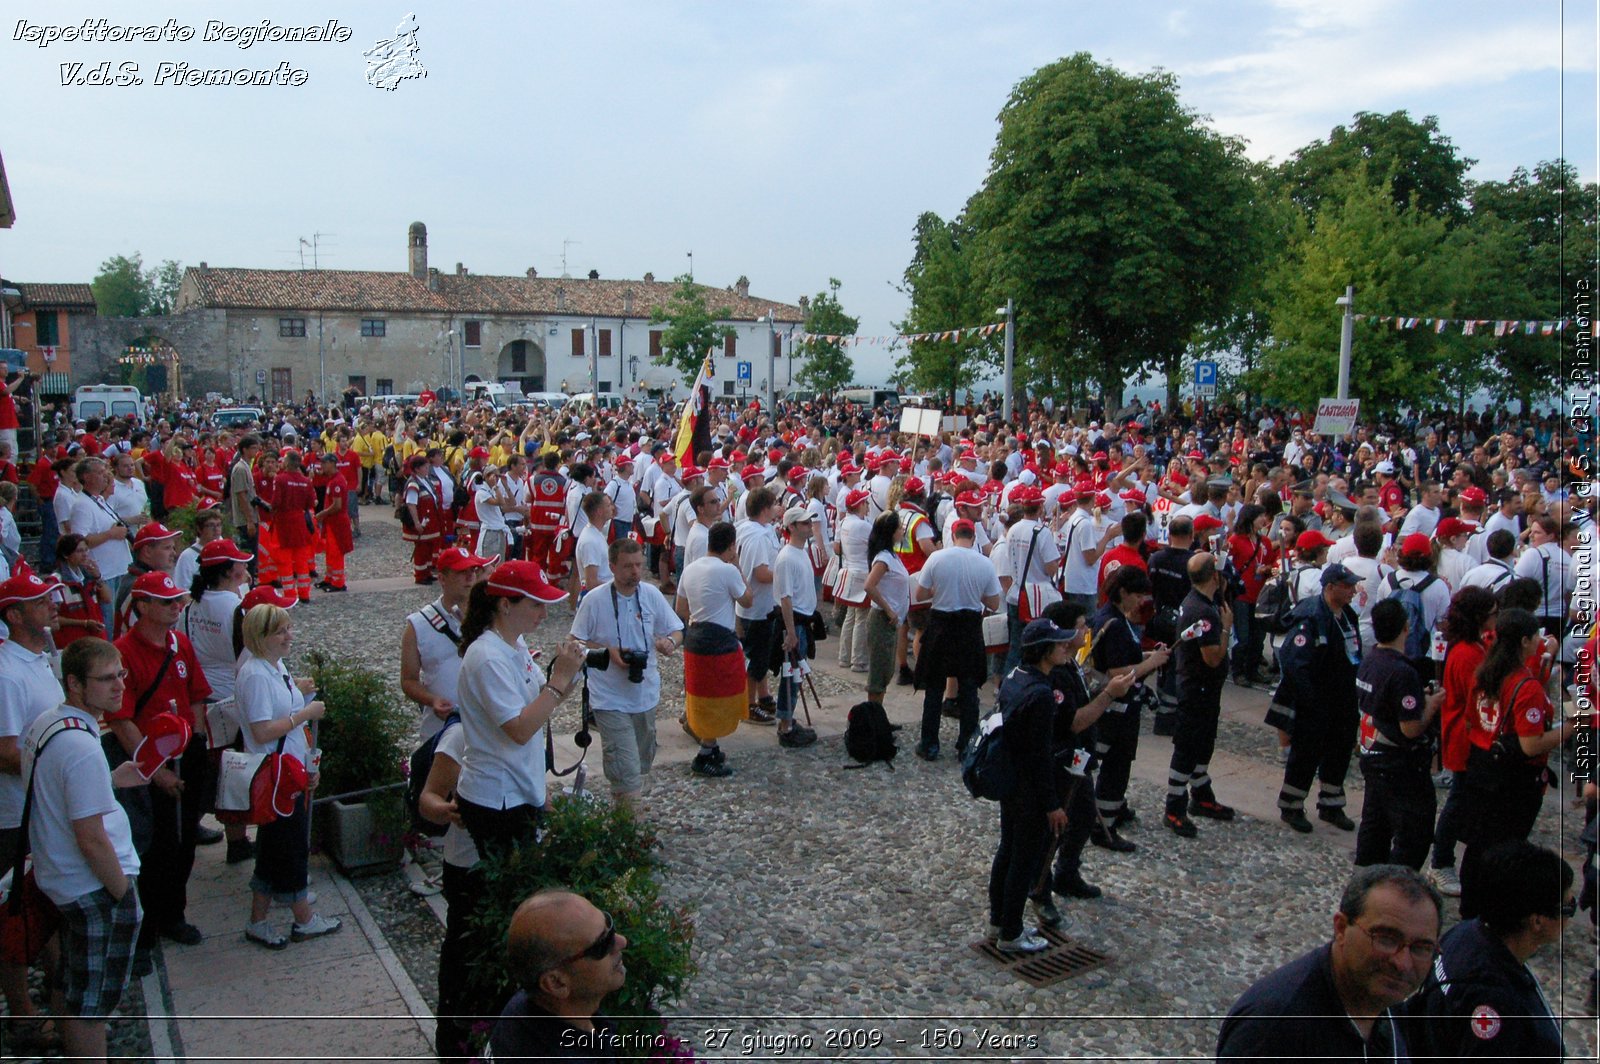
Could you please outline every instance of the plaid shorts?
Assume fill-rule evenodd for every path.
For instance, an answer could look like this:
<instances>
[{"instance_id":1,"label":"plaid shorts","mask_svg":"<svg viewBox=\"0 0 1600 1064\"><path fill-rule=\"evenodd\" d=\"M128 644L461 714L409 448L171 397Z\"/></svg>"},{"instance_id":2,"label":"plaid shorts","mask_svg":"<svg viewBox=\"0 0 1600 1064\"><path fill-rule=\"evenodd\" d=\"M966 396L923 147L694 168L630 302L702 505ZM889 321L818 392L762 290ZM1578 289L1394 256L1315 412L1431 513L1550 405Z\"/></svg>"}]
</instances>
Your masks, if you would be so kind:
<instances>
[{"instance_id":1,"label":"plaid shorts","mask_svg":"<svg viewBox=\"0 0 1600 1064\"><path fill-rule=\"evenodd\" d=\"M131 974L135 944L142 918L136 887L131 876L128 889L120 901L114 900L104 887L59 906L64 990L69 1014L82 1019L105 1019L116 1011Z\"/></svg>"}]
</instances>

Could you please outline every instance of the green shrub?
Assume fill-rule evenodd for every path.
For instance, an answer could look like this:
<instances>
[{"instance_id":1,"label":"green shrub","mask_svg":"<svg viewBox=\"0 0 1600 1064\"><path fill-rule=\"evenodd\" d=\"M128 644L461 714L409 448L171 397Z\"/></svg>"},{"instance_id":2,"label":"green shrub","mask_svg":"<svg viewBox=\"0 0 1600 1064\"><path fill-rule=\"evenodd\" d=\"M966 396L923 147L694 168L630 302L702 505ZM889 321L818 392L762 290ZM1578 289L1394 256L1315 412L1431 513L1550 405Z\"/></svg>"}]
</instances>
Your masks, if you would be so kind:
<instances>
[{"instance_id":1,"label":"green shrub","mask_svg":"<svg viewBox=\"0 0 1600 1064\"><path fill-rule=\"evenodd\" d=\"M405 777L412 716L397 704L381 676L373 670L338 661L319 649L307 654L307 663L327 711L318 726L318 744L322 750L320 795L330 796L401 782ZM381 834L398 837L406 826L406 814L399 790L383 792L368 799Z\"/></svg>"},{"instance_id":2,"label":"green shrub","mask_svg":"<svg viewBox=\"0 0 1600 1064\"><path fill-rule=\"evenodd\" d=\"M481 865L484 877L483 900L469 930L469 988L474 1000L505 1003L517 989L507 969L505 938L514 910L537 889L558 888L576 892L612 916L616 929L627 938L625 985L601 1006L604 1013L618 1018L619 1034L639 1036L663 1031L659 1008L682 995L695 971L691 950L693 926L686 910L670 907L660 899L660 863L654 831L625 808L582 798L554 794L546 811L544 838L506 855L493 857ZM653 1055L640 1049L639 1058Z\"/></svg>"}]
</instances>

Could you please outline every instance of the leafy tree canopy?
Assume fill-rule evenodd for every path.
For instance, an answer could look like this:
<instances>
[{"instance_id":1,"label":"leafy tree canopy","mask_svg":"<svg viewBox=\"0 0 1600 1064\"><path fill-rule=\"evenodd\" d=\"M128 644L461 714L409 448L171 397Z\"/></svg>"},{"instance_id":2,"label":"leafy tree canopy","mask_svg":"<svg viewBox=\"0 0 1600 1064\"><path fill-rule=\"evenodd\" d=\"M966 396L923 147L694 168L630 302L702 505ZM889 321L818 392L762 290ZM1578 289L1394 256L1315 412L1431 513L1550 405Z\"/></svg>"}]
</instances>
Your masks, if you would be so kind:
<instances>
[{"instance_id":1,"label":"leafy tree canopy","mask_svg":"<svg viewBox=\"0 0 1600 1064\"><path fill-rule=\"evenodd\" d=\"M914 334L948 330L991 320L994 303L985 306L985 299L973 275L970 246L971 232L961 221L947 223L934 212L924 212L917 220L912 261L905 272L902 290L910 296L911 304L907 317L896 325L901 332ZM971 388L998 365L1002 348L994 337L961 340L928 340L912 342L896 359L897 376L916 389L943 395L954 403L957 391Z\"/></svg>"},{"instance_id":2,"label":"leafy tree canopy","mask_svg":"<svg viewBox=\"0 0 1600 1064\"><path fill-rule=\"evenodd\" d=\"M160 316L170 314L174 308L184 268L174 260L166 260L158 267L144 268L141 253L135 252L132 256L116 255L104 261L91 284L99 315L113 317Z\"/></svg>"},{"instance_id":3,"label":"leafy tree canopy","mask_svg":"<svg viewBox=\"0 0 1600 1064\"><path fill-rule=\"evenodd\" d=\"M694 283L691 275L686 273L674 278L677 286L667 304L653 309L649 320L654 324L667 323L667 328L663 331L660 357L653 360L658 364L676 368L691 385L695 380L709 351L722 345L726 337L734 335L732 327L716 323L732 317L732 307L724 306L708 309L705 297L712 290Z\"/></svg>"},{"instance_id":4,"label":"leafy tree canopy","mask_svg":"<svg viewBox=\"0 0 1600 1064\"><path fill-rule=\"evenodd\" d=\"M798 376L800 382L820 393L830 393L851 383L854 374L853 363L842 342L814 339L803 342L796 354L802 354L806 361ZM859 318L845 314L837 296L842 282L830 277L828 289L817 294L808 306L804 328L808 334L853 336L859 328Z\"/></svg>"},{"instance_id":5,"label":"leafy tree canopy","mask_svg":"<svg viewBox=\"0 0 1600 1064\"><path fill-rule=\"evenodd\" d=\"M1345 197L1339 180L1364 165L1370 181L1387 185L1398 208L1408 207L1414 198L1421 213L1457 222L1465 217L1466 173L1477 160L1462 158L1449 138L1440 133L1436 116L1428 116L1418 122L1403 110L1386 115L1359 111L1350 126L1336 126L1326 141L1316 140L1298 151L1279 168L1278 177L1296 204L1314 217L1330 198L1339 203Z\"/></svg>"}]
</instances>

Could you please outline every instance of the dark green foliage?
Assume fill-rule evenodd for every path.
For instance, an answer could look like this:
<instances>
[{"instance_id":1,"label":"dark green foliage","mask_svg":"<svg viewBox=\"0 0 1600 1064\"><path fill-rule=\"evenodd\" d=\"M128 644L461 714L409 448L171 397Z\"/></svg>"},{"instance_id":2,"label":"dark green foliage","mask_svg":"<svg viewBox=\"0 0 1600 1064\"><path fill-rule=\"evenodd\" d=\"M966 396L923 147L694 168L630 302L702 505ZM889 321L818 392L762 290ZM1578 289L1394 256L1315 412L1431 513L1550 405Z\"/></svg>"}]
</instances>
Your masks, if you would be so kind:
<instances>
[{"instance_id":1,"label":"dark green foliage","mask_svg":"<svg viewBox=\"0 0 1600 1064\"><path fill-rule=\"evenodd\" d=\"M661 900L661 866L654 830L623 807L562 795L553 796L547 811L544 840L482 863L485 891L468 935L470 955L470 992L473 1000L505 1002L517 989L507 970L505 940L513 913L523 900L540 889L557 888L576 892L612 916L616 928L628 941L624 957L628 974L623 988L602 1005L602 1012L619 1018L619 1031L625 1035L660 1031L659 1006L682 995L695 971L691 950L693 927L687 911L669 906Z\"/></svg>"},{"instance_id":2,"label":"dark green foliage","mask_svg":"<svg viewBox=\"0 0 1600 1064\"><path fill-rule=\"evenodd\" d=\"M674 279L678 286L666 306L653 308L650 319L652 324L668 323L663 331L661 357L655 360L659 364L674 367L683 375L685 384L693 384L709 351L721 348L726 337L733 335L734 331L730 326L716 325L717 321L732 318L732 308L725 306L707 309L707 295L711 289L696 284L688 273Z\"/></svg>"},{"instance_id":3,"label":"dark green foliage","mask_svg":"<svg viewBox=\"0 0 1600 1064\"><path fill-rule=\"evenodd\" d=\"M797 356L803 355L806 363L796 376L799 382L820 393L830 393L849 384L854 376L852 360L846 352L842 341L826 341L814 339L798 345ZM855 334L859 326L859 318L846 315L838 299L840 280L830 278L828 289L817 294L808 308L804 328L808 334L850 336Z\"/></svg>"}]
</instances>

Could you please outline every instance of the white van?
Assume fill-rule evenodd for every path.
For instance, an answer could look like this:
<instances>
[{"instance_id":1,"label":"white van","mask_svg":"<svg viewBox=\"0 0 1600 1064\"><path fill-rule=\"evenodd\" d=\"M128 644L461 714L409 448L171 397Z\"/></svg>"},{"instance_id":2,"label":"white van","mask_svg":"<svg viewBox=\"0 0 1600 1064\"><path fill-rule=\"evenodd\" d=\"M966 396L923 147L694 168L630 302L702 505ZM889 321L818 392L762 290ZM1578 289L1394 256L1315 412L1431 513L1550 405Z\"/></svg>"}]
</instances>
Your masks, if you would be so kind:
<instances>
[{"instance_id":1,"label":"white van","mask_svg":"<svg viewBox=\"0 0 1600 1064\"><path fill-rule=\"evenodd\" d=\"M488 401L498 410L509 409L519 404L523 398L520 387L497 382L471 381L465 384L463 391L467 402Z\"/></svg>"},{"instance_id":2,"label":"white van","mask_svg":"<svg viewBox=\"0 0 1600 1064\"><path fill-rule=\"evenodd\" d=\"M602 393L597 396L593 393L578 393L572 396L563 410L567 413L582 414L596 408L608 411L620 410L623 404L623 396L612 393Z\"/></svg>"},{"instance_id":3,"label":"white van","mask_svg":"<svg viewBox=\"0 0 1600 1064\"><path fill-rule=\"evenodd\" d=\"M71 404L74 422L91 418L132 417L140 424L144 419L144 408L143 397L137 388L130 386L101 385L80 386L74 393Z\"/></svg>"},{"instance_id":4,"label":"white van","mask_svg":"<svg viewBox=\"0 0 1600 1064\"><path fill-rule=\"evenodd\" d=\"M900 392L891 389L849 388L835 393L836 398L850 404L871 409L881 408L891 411L900 405Z\"/></svg>"}]
</instances>

